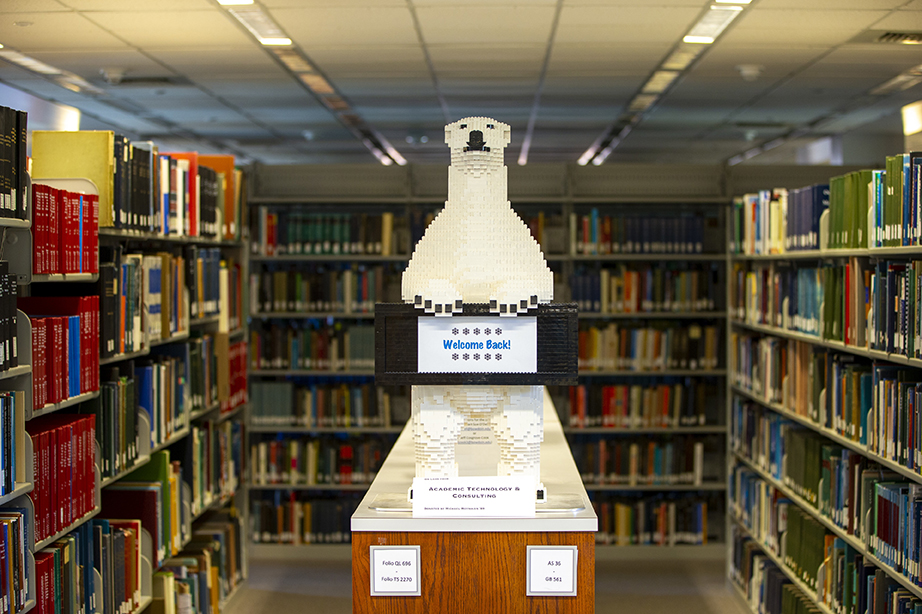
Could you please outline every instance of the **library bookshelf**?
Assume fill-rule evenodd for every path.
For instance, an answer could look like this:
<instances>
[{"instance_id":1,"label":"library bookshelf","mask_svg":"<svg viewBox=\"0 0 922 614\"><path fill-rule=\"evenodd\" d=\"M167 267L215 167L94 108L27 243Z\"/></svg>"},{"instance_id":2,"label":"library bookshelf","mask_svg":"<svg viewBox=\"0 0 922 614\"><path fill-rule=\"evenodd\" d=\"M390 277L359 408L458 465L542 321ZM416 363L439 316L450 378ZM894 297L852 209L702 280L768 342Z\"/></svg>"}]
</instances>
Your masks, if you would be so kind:
<instances>
[{"instance_id":1,"label":"library bookshelf","mask_svg":"<svg viewBox=\"0 0 922 614\"><path fill-rule=\"evenodd\" d=\"M914 522L922 479L919 453L918 382L922 373L919 338L918 265L922 251L914 230L920 206L917 190L902 190L903 169L888 159L887 171L858 171L834 177L825 185L827 200L815 208L788 191L774 190L748 194L735 202L731 240L729 376L731 398L729 475L731 531L730 578L754 612L783 590L803 605L824 612L851 612L876 607L867 586L894 594L899 603L917 603L922 596L918 567L918 523ZM811 250L797 241L812 232L816 236ZM881 191L866 190L875 181L885 183ZM789 525L777 524L783 513Z\"/></svg>"},{"instance_id":2,"label":"library bookshelf","mask_svg":"<svg viewBox=\"0 0 922 614\"><path fill-rule=\"evenodd\" d=\"M246 342L241 286L227 276L245 263L242 227L237 222L232 233L213 224L211 234L155 231L153 219L128 218L118 227L97 228L103 209L124 204L128 216L162 203L152 172L170 159L146 148L149 144L121 142L138 156L136 168L116 168L114 180L132 196L120 202L109 190L107 201L95 182L69 172L56 133L43 133L33 155L33 179L22 193L27 204L24 219L4 218L4 259L18 286L8 304L21 309L6 321L14 324L18 365L1 372L2 389L17 397L13 425L14 459L5 469L16 474L12 489L0 496L0 513L6 518L18 513L26 517L28 552L21 556L28 569L28 594L11 611L47 610L48 603L36 603L59 550L69 553L66 573L87 583L65 589L77 609L80 599L114 600L114 572L130 574L132 587L123 603L111 602L122 612L143 612L154 600L167 598L160 583L165 573L182 565L175 556L197 557L212 590L210 612L222 607L247 576L244 542L242 424L246 409L245 348L239 353L237 378L224 367L235 340ZM113 133L68 133L69 144L86 154L85 158L115 156L105 143ZM224 182L213 200L198 204L232 222L244 191L226 195ZM186 255L195 255L187 272L196 273L210 266L206 285L166 275L160 264L176 265ZM114 548L110 567L86 557L95 543ZM127 550L137 555L137 568L129 571L116 563ZM221 568L212 583L209 556L222 548ZM156 496L156 504L140 505L134 495L142 491ZM84 149L84 140L102 136L103 148ZM175 521L167 527L154 519L173 515ZM194 187L203 175L185 175ZM196 303L203 292L211 304ZM213 249L206 264L199 255ZM135 185L141 196L126 187L131 180ZM78 257L68 262L65 252L73 252ZM67 347L61 364L54 360ZM204 344L209 352L195 353Z\"/></svg>"}]
</instances>

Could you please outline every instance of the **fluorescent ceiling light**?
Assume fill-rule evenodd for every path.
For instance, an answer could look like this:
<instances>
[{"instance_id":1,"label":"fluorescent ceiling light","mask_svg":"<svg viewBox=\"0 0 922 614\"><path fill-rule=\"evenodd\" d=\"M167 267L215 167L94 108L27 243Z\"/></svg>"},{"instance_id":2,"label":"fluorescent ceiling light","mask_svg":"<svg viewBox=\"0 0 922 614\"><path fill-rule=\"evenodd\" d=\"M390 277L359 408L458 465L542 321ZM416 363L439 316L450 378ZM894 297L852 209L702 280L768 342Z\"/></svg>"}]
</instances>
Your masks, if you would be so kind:
<instances>
[{"instance_id":1,"label":"fluorescent ceiling light","mask_svg":"<svg viewBox=\"0 0 922 614\"><path fill-rule=\"evenodd\" d=\"M666 90L678 76L679 72L666 70L657 70L650 78L643 87L642 92L646 94L660 94Z\"/></svg>"},{"instance_id":2,"label":"fluorescent ceiling light","mask_svg":"<svg viewBox=\"0 0 922 614\"><path fill-rule=\"evenodd\" d=\"M280 48L272 51L282 62L288 69L296 73L315 72L314 67L295 49Z\"/></svg>"},{"instance_id":3,"label":"fluorescent ceiling light","mask_svg":"<svg viewBox=\"0 0 922 614\"><path fill-rule=\"evenodd\" d=\"M630 111L637 112L641 112L646 110L655 103L658 98L657 94L639 94L632 100L628 108Z\"/></svg>"},{"instance_id":4,"label":"fluorescent ceiling light","mask_svg":"<svg viewBox=\"0 0 922 614\"><path fill-rule=\"evenodd\" d=\"M261 44L270 46L275 45L287 46L292 44L291 38L286 37L284 32L276 22L258 6L254 6L246 8L232 8L227 10L254 35Z\"/></svg>"},{"instance_id":5,"label":"fluorescent ceiling light","mask_svg":"<svg viewBox=\"0 0 922 614\"><path fill-rule=\"evenodd\" d=\"M385 139L382 136L378 135L378 137L385 149L390 158L396 162L399 166L403 166L407 164L407 160Z\"/></svg>"},{"instance_id":6,"label":"fluorescent ceiling light","mask_svg":"<svg viewBox=\"0 0 922 614\"><path fill-rule=\"evenodd\" d=\"M306 74L299 74L298 77L304 84L316 94L321 95L326 95L335 94L335 91L332 85L322 76L314 73L310 73Z\"/></svg>"},{"instance_id":7,"label":"fluorescent ceiling light","mask_svg":"<svg viewBox=\"0 0 922 614\"><path fill-rule=\"evenodd\" d=\"M595 155L596 149L594 146L586 150L580 157L577 161L578 165L583 166L587 165L594 155Z\"/></svg>"},{"instance_id":8,"label":"fluorescent ceiling light","mask_svg":"<svg viewBox=\"0 0 922 614\"><path fill-rule=\"evenodd\" d=\"M218 0L218 3L223 6L229 6L252 5L254 2L254 0Z\"/></svg>"},{"instance_id":9,"label":"fluorescent ceiling light","mask_svg":"<svg viewBox=\"0 0 922 614\"><path fill-rule=\"evenodd\" d=\"M902 108L903 135L908 136L922 132L922 101L901 107Z\"/></svg>"},{"instance_id":10,"label":"fluorescent ceiling light","mask_svg":"<svg viewBox=\"0 0 922 614\"><path fill-rule=\"evenodd\" d=\"M714 0L715 3L720 4L727 4L746 5L750 4L752 0Z\"/></svg>"},{"instance_id":11,"label":"fluorescent ceiling light","mask_svg":"<svg viewBox=\"0 0 922 614\"><path fill-rule=\"evenodd\" d=\"M709 9L687 33L682 42L702 44L711 44L744 9L740 6L730 5L726 6L712 5Z\"/></svg>"},{"instance_id":12,"label":"fluorescent ceiling light","mask_svg":"<svg viewBox=\"0 0 922 614\"><path fill-rule=\"evenodd\" d=\"M701 52L701 47L695 46L685 46L680 48L673 52L661 66L662 69L669 70L681 71L688 67Z\"/></svg>"},{"instance_id":13,"label":"fluorescent ceiling light","mask_svg":"<svg viewBox=\"0 0 922 614\"><path fill-rule=\"evenodd\" d=\"M910 88L922 81L922 65L918 65L900 74L868 92L872 95L886 95L898 91L902 91Z\"/></svg>"},{"instance_id":14,"label":"fluorescent ceiling light","mask_svg":"<svg viewBox=\"0 0 922 614\"><path fill-rule=\"evenodd\" d=\"M393 160L386 155L385 155L370 139L366 138L362 140L363 144L367 147L380 163L385 166L389 166L393 164Z\"/></svg>"},{"instance_id":15,"label":"fluorescent ceiling light","mask_svg":"<svg viewBox=\"0 0 922 614\"><path fill-rule=\"evenodd\" d=\"M33 72L45 75L62 75L63 71L40 61L12 50L0 50L0 57Z\"/></svg>"},{"instance_id":16,"label":"fluorescent ceiling light","mask_svg":"<svg viewBox=\"0 0 922 614\"><path fill-rule=\"evenodd\" d=\"M600 166L607 158L611 154L613 150L618 144L620 142L619 139L614 139L610 145L605 148L591 161L594 166Z\"/></svg>"}]
</instances>

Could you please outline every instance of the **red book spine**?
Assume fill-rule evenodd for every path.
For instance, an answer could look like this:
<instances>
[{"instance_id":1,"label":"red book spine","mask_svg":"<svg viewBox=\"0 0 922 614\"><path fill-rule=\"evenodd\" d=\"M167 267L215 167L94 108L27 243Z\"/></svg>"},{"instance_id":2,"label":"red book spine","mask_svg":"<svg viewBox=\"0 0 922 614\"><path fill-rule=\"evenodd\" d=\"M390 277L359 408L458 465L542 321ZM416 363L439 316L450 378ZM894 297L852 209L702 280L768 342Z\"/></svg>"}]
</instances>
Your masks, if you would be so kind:
<instances>
[{"instance_id":1,"label":"red book spine","mask_svg":"<svg viewBox=\"0 0 922 614\"><path fill-rule=\"evenodd\" d=\"M79 225L81 197L78 193L69 193L70 207L70 247L69 251L70 257L70 272L75 273L80 273L80 239L79 235L80 229Z\"/></svg>"},{"instance_id":2,"label":"red book spine","mask_svg":"<svg viewBox=\"0 0 922 614\"><path fill-rule=\"evenodd\" d=\"M41 336L38 324L39 320L37 319L32 321L31 338L33 353L33 366L36 366L38 362L37 359L39 344ZM40 391L42 383L40 374L36 372L33 378L33 411L40 409L43 405L41 402L41 393Z\"/></svg>"},{"instance_id":3,"label":"red book spine","mask_svg":"<svg viewBox=\"0 0 922 614\"><path fill-rule=\"evenodd\" d=\"M41 266L41 243L39 229L40 214L39 211L40 194L42 190L42 186L38 184L33 185L31 200L32 198L33 224L33 259L32 268L33 274L38 274L42 273Z\"/></svg>"},{"instance_id":4,"label":"red book spine","mask_svg":"<svg viewBox=\"0 0 922 614\"><path fill-rule=\"evenodd\" d=\"M40 331L41 335L38 350L40 359L41 385L41 407L48 403L49 393L49 378L50 370L48 364L48 356L46 351L47 347L49 333L48 328L48 321L45 319L40 319L41 323Z\"/></svg>"},{"instance_id":5,"label":"red book spine","mask_svg":"<svg viewBox=\"0 0 922 614\"><path fill-rule=\"evenodd\" d=\"M90 391L92 361L91 354L91 350L99 347L98 342L92 346L92 327L91 302L89 296L80 297L80 307L79 316L81 335L81 376L80 390L82 394Z\"/></svg>"}]
</instances>

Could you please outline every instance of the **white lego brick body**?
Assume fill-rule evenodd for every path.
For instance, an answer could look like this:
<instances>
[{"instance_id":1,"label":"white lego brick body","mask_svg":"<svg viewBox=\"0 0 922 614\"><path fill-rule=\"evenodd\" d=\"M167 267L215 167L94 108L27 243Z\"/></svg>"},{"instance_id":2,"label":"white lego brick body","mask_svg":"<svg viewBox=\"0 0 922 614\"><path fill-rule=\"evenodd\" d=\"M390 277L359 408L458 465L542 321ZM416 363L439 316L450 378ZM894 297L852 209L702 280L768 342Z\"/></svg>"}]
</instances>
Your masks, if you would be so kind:
<instances>
[{"instance_id":1,"label":"white lego brick body","mask_svg":"<svg viewBox=\"0 0 922 614\"><path fill-rule=\"evenodd\" d=\"M511 136L509 126L489 118L471 117L446 126L446 142L451 150L448 202L423 235L402 278L402 300L441 317L460 312L463 303L489 303L491 311L510 318L553 300L553 275L529 230L507 201L507 172L502 156ZM412 386L412 417L415 439L417 477L452 477L460 474L455 459L455 447L467 416L489 413L491 428L501 449L496 475L528 475L540 482L540 445L543 438L543 386Z\"/></svg>"}]
</instances>

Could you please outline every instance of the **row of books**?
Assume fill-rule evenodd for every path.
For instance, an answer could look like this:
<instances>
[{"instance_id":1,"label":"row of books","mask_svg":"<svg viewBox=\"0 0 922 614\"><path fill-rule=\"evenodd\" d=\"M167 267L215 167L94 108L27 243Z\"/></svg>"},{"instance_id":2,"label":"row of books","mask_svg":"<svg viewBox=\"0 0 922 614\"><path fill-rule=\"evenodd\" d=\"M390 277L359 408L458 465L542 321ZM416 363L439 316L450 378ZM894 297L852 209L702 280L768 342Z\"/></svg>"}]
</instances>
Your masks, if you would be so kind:
<instances>
[{"instance_id":1,"label":"row of books","mask_svg":"<svg viewBox=\"0 0 922 614\"><path fill-rule=\"evenodd\" d=\"M702 214L665 212L658 215L602 215L596 207L585 213L570 213L570 255L602 255L622 253L654 253L699 254L703 252L719 251L710 245L706 230L717 224L717 218Z\"/></svg>"},{"instance_id":2,"label":"row of books","mask_svg":"<svg viewBox=\"0 0 922 614\"><path fill-rule=\"evenodd\" d=\"M272 493L265 493L260 496L251 496L250 509L250 531L253 543L309 544L316 543L349 543L351 539L351 517L360 502L360 498L354 497L330 498L319 498L293 492L287 493L277 491Z\"/></svg>"},{"instance_id":3,"label":"row of books","mask_svg":"<svg viewBox=\"0 0 922 614\"><path fill-rule=\"evenodd\" d=\"M744 534L734 527L732 536L731 565L730 575L746 596L746 601L753 612L763 612L767 614L805 614L816 610L815 600L795 585L764 551L764 546ZM885 610L879 612L873 609L854 610L856 604L849 602L842 614L855 614L859 612L870 614L885 614Z\"/></svg>"},{"instance_id":4,"label":"row of books","mask_svg":"<svg viewBox=\"0 0 922 614\"><path fill-rule=\"evenodd\" d=\"M313 265L292 270L276 270L250 273L250 314L273 312L340 312L345 314L373 312L376 302L401 302L400 286L402 273L396 267L383 265L369 266L355 264L337 269Z\"/></svg>"},{"instance_id":5,"label":"row of books","mask_svg":"<svg viewBox=\"0 0 922 614\"><path fill-rule=\"evenodd\" d=\"M731 233L729 249L731 253L753 255L782 253L792 251L815 250L820 248L820 218L830 207L830 184L817 184L796 189L775 188L734 198L731 214Z\"/></svg>"},{"instance_id":6,"label":"row of books","mask_svg":"<svg viewBox=\"0 0 922 614\"><path fill-rule=\"evenodd\" d=\"M770 337L738 335L738 343L731 344L731 361L734 383L761 399L775 403L835 433L867 447L868 452L922 472L922 421L918 421L916 408L922 407L922 384L915 369L883 362L873 361L800 342L785 341Z\"/></svg>"},{"instance_id":7,"label":"row of books","mask_svg":"<svg viewBox=\"0 0 922 614\"><path fill-rule=\"evenodd\" d=\"M664 263L655 265L619 265L615 268L573 274L570 279L570 300L577 303L580 312L614 313L689 312L714 310L718 304L722 304L724 292L718 266L675 265Z\"/></svg>"},{"instance_id":8,"label":"row of books","mask_svg":"<svg viewBox=\"0 0 922 614\"><path fill-rule=\"evenodd\" d=\"M18 332L18 320L17 305L18 285L17 276L10 273L10 261L0 260L0 373L19 365L18 351L19 347Z\"/></svg>"},{"instance_id":9,"label":"row of books","mask_svg":"<svg viewBox=\"0 0 922 614\"><path fill-rule=\"evenodd\" d=\"M192 426L190 435L185 442L186 452L183 463L184 479L191 487L192 497L192 513L197 514L216 501L231 497L238 489L241 477L244 473L244 436L242 424L238 421L227 421L220 423L208 420Z\"/></svg>"},{"instance_id":10,"label":"row of books","mask_svg":"<svg viewBox=\"0 0 922 614\"><path fill-rule=\"evenodd\" d=\"M90 413L95 416L97 440L100 452L99 469L102 478L111 477L134 465L140 456L142 430L138 416L139 407L137 403L138 391L136 384L134 363L127 361L105 369L99 397L80 405L79 409L80 413Z\"/></svg>"},{"instance_id":11,"label":"row of books","mask_svg":"<svg viewBox=\"0 0 922 614\"><path fill-rule=\"evenodd\" d=\"M182 487L181 466L180 461L171 461L170 450L161 450L151 454L150 460L130 473L124 478L102 490L102 508L98 517L110 519L136 518L141 521L142 528L150 534L152 542L152 566L159 567L166 558L178 554L183 543L189 538L191 501L185 500Z\"/></svg>"},{"instance_id":12,"label":"row of books","mask_svg":"<svg viewBox=\"0 0 922 614\"><path fill-rule=\"evenodd\" d=\"M405 390L392 390L382 387L375 387L373 382L358 383L348 382L325 383L314 381L308 384L297 384L291 381L254 381L252 385L252 406L250 412L250 421L253 426L302 427L385 427L402 425L409 412L409 400Z\"/></svg>"},{"instance_id":13,"label":"row of books","mask_svg":"<svg viewBox=\"0 0 922 614\"><path fill-rule=\"evenodd\" d=\"M632 486L643 485L689 485L700 486L707 481L713 481L710 465L706 475L705 458L705 441L709 449L708 459L719 463L715 453L720 446L716 440L705 438L692 438L682 436L660 440L646 439L642 442L627 440L610 440L605 437L580 436L570 438L569 443L575 462L585 484L607 484Z\"/></svg>"},{"instance_id":14,"label":"row of books","mask_svg":"<svg viewBox=\"0 0 922 614\"><path fill-rule=\"evenodd\" d=\"M84 178L93 181L99 189L100 205L99 225L162 235L240 239L246 207L242 173L235 169L233 155L200 155L196 152L162 153L152 141L133 142L110 131L37 131L32 132L32 174L37 183L44 178Z\"/></svg>"},{"instance_id":15,"label":"row of books","mask_svg":"<svg viewBox=\"0 0 922 614\"><path fill-rule=\"evenodd\" d=\"M27 169L28 165L28 117L26 112L6 107L0 105L0 217L15 218L25 220L30 218L27 195L28 177Z\"/></svg>"},{"instance_id":16,"label":"row of books","mask_svg":"<svg viewBox=\"0 0 922 614\"><path fill-rule=\"evenodd\" d=\"M35 578L31 576L27 553L31 551L33 546L29 541L28 524L32 522L27 507L0 507L0 578L3 582L0 586L0 612L11 614L22 611L30 598L35 586Z\"/></svg>"},{"instance_id":17,"label":"row of books","mask_svg":"<svg viewBox=\"0 0 922 614\"><path fill-rule=\"evenodd\" d=\"M95 492L97 475L95 457L95 415L54 414L37 418L28 422L25 427L33 442L34 487L31 496L34 506L34 531L36 541L41 541L62 530L94 509L96 505Z\"/></svg>"},{"instance_id":18,"label":"row of books","mask_svg":"<svg viewBox=\"0 0 922 614\"><path fill-rule=\"evenodd\" d=\"M207 614L220 612L219 607L243 579L243 551L245 547L242 523L239 517L231 513L223 512L210 515L202 522L194 526L190 540L178 554L164 561L161 569L153 574L151 611L157 614Z\"/></svg>"},{"instance_id":19,"label":"row of books","mask_svg":"<svg viewBox=\"0 0 922 614\"><path fill-rule=\"evenodd\" d=\"M22 297L17 300L19 308L31 317L33 366L36 374L33 378L33 406L36 411L47 405L99 389L99 355L98 351L100 340L99 301L97 296L73 296L69 297Z\"/></svg>"},{"instance_id":20,"label":"row of books","mask_svg":"<svg viewBox=\"0 0 922 614\"><path fill-rule=\"evenodd\" d=\"M18 483L27 480L24 435L24 427L26 412L26 400L25 391L0 391L0 496L8 495L16 489Z\"/></svg>"},{"instance_id":21,"label":"row of books","mask_svg":"<svg viewBox=\"0 0 922 614\"><path fill-rule=\"evenodd\" d=\"M286 438L280 435L275 439L251 444L250 453L251 478L254 485L282 485L371 484L393 442L392 439L378 436L303 438Z\"/></svg>"},{"instance_id":22,"label":"row of books","mask_svg":"<svg viewBox=\"0 0 922 614\"><path fill-rule=\"evenodd\" d=\"M709 515L721 506L718 502L695 496L651 495L632 497L607 497L593 500L592 504L598 519L597 543L622 546L639 545L668 546L683 545L704 545L713 537L711 533L713 522L709 523Z\"/></svg>"},{"instance_id":23,"label":"row of books","mask_svg":"<svg viewBox=\"0 0 922 614\"><path fill-rule=\"evenodd\" d=\"M603 326L580 324L578 369L591 371L608 370L655 371L669 369L705 370L718 368L720 327L713 325L680 325L672 323L644 326L611 322Z\"/></svg>"},{"instance_id":24,"label":"row of books","mask_svg":"<svg viewBox=\"0 0 922 614\"><path fill-rule=\"evenodd\" d=\"M717 411L719 396L718 382L702 378L690 378L664 377L647 381L601 385L581 385L569 387L569 410L568 423L571 428L604 427L623 431L640 428L670 428L716 424L718 420Z\"/></svg>"},{"instance_id":25,"label":"row of books","mask_svg":"<svg viewBox=\"0 0 922 614\"><path fill-rule=\"evenodd\" d=\"M268 321L250 331L250 368L254 370L263 369L306 369L336 371L355 369L372 369L374 365L374 327L370 325L337 323L329 325L319 321L280 322Z\"/></svg>"},{"instance_id":26,"label":"row of books","mask_svg":"<svg viewBox=\"0 0 922 614\"><path fill-rule=\"evenodd\" d=\"M396 215L392 212L372 213L317 213L261 206L255 210L251 228L253 237L252 254L263 256L304 255L337 255L344 254L390 256L410 253L410 223L405 215Z\"/></svg>"},{"instance_id":27,"label":"row of books","mask_svg":"<svg viewBox=\"0 0 922 614\"><path fill-rule=\"evenodd\" d=\"M33 225L32 230L32 273L37 274L55 274L98 273L99 251L98 222L99 206L98 195L82 194L37 183L32 186Z\"/></svg>"}]
</instances>

